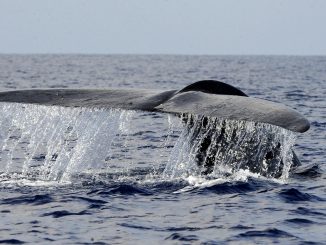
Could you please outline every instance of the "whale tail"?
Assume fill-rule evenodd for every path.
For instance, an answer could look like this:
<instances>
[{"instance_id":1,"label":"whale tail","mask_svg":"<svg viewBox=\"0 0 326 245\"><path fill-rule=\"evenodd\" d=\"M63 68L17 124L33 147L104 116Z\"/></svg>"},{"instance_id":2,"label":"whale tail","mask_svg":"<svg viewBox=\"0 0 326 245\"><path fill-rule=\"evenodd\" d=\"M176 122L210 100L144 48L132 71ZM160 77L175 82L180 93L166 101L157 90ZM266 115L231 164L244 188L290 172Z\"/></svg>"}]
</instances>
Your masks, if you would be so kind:
<instances>
[{"instance_id":1,"label":"whale tail","mask_svg":"<svg viewBox=\"0 0 326 245\"><path fill-rule=\"evenodd\" d=\"M217 158L228 155L227 152L234 143L248 147L234 155L242 159L241 163L238 167L262 174L277 177L281 175L284 164L280 157L283 149L279 144L273 145L274 140L266 139L263 151L260 149L259 159L250 155L255 146L255 140L242 143L245 138L261 140L261 135L255 135L254 129L252 137L248 137L240 126L245 122L253 123L256 127L263 127L273 125L297 132L304 132L308 130L310 125L307 119L296 111L281 104L261 99L250 97L237 88L219 81L209 80L203 80L189 85L180 90L172 90L164 91L140 89L47 89L23 90L0 92L0 102L10 102L36 104L52 106L77 107L92 107L108 109L115 108L130 110L141 110L175 114L181 117L192 136L191 145L199 139L197 150L195 154L197 165L202 166L205 174L211 173L218 162ZM292 153L294 165L299 165L296 155ZM232 123L231 127L224 124L227 120ZM266 166L259 164L262 160L266 162ZM198 118L195 124L191 118ZM240 163L236 158L234 164Z\"/></svg>"},{"instance_id":2,"label":"whale tail","mask_svg":"<svg viewBox=\"0 0 326 245\"><path fill-rule=\"evenodd\" d=\"M296 132L304 132L308 130L310 125L307 119L299 113L281 104L261 99L250 97L240 90L230 85L218 81L210 80L203 80L189 85L179 91L175 90L162 91L158 90L134 89L45 89L23 90L0 92L0 102L33 103L31 104L53 105L69 107L80 107L115 108L131 110L136 110L155 111L180 115L185 114L197 115L224 119L248 121L267 123L281 127Z\"/></svg>"}]
</instances>

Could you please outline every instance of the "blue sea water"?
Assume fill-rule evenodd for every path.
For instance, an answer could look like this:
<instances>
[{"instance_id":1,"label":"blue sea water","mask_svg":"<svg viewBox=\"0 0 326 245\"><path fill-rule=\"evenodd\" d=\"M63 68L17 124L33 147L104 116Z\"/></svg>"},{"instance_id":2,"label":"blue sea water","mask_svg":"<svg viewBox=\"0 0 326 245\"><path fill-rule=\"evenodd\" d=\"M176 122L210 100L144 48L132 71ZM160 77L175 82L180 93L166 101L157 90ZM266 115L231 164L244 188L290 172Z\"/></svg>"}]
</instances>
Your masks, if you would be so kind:
<instances>
[{"instance_id":1,"label":"blue sea water","mask_svg":"<svg viewBox=\"0 0 326 245\"><path fill-rule=\"evenodd\" d=\"M192 160L193 149L189 145L189 138L179 118L166 114L132 111L52 107L26 104L0 103L0 243L11 244L34 243L49 244L234 244L326 244L326 178L325 174L326 142L326 57L266 56L171 56L153 55L149 56L133 55L0 55L0 87L1 91L31 88L100 88L117 87L163 89L179 89L195 81L206 79L216 79L238 87L249 95L282 103L296 109L308 118L311 123L310 131L302 134L295 134L272 126L267 130L275 136L273 140L283 138L284 158L292 145L302 164L301 170L291 174L287 169L280 178L266 177L244 170L222 165L209 176L202 176ZM227 164L230 157L244 152L230 150L222 154L220 160ZM264 125L256 125L258 147L266 132ZM252 123L239 124L245 130L252 130Z\"/></svg>"}]
</instances>

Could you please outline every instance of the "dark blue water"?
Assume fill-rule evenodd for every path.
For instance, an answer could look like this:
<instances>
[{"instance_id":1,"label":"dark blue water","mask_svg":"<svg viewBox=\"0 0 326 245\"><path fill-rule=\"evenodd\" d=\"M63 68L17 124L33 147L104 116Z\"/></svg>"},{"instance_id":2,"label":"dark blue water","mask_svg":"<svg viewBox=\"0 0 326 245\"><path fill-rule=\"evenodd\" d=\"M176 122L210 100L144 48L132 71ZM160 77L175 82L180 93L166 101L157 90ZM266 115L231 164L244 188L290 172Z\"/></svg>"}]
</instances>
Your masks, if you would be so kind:
<instances>
[{"instance_id":1,"label":"dark blue water","mask_svg":"<svg viewBox=\"0 0 326 245\"><path fill-rule=\"evenodd\" d=\"M325 174L326 142L326 57L240 56L111 56L47 55L0 55L0 90L32 88L94 88L123 87L165 89L179 89L195 81L205 79L217 79L238 87L251 96L267 99L285 104L299 111L311 121L311 129L303 134L293 134L275 127L269 129L275 139L281 139L285 149L292 147L296 138L294 149L303 165L298 172L285 171L280 178L266 177L240 169L221 167L208 176L201 176L191 160L191 149L187 148L187 136L179 119L172 116L144 112L108 111L92 109L51 107L0 103L0 220L0 243L15 244L29 243L82 244L150 244L158 243L185 244L267 244L271 243L294 244L326 244L326 178ZM257 125L258 140L264 137L262 125ZM242 125L246 131L251 127L250 123Z\"/></svg>"}]
</instances>

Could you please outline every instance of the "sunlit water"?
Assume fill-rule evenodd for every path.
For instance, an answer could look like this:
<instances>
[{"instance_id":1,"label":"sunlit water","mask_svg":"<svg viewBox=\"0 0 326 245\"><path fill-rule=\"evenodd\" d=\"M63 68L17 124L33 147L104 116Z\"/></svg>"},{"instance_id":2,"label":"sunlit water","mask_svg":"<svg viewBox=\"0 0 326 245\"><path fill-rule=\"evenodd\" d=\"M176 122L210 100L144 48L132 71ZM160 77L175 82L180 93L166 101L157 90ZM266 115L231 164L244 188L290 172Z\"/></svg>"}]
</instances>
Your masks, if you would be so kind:
<instances>
[{"instance_id":1,"label":"sunlit water","mask_svg":"<svg viewBox=\"0 0 326 245\"><path fill-rule=\"evenodd\" d=\"M90 87L126 87L178 89L194 81L202 79L218 79L239 87L249 95L281 102L298 110L312 122L311 130L304 134L295 134L281 128L265 124L224 120L210 117L203 130L203 117L190 117L180 118L173 115L135 111L71 108L9 103L0 103L0 186L1 190L0 211L0 242L15 244L29 242L70 244L83 243L131 244L172 243L202 243L213 244L230 243L265 243L279 242L285 244L312 243L326 243L325 229L326 207L324 164L326 137L325 131L326 121L324 94L326 90L326 57L245 57L193 56L24 56L0 55L0 87L4 90L40 87L67 87L71 88ZM292 149L296 152L303 165L297 172L291 172ZM206 167L197 163L199 159L213 159L216 165L206 174ZM266 162L264 158L269 150L279 148L272 162ZM207 140L208 134L211 142L204 154L198 154L200 148Z\"/></svg>"}]
</instances>

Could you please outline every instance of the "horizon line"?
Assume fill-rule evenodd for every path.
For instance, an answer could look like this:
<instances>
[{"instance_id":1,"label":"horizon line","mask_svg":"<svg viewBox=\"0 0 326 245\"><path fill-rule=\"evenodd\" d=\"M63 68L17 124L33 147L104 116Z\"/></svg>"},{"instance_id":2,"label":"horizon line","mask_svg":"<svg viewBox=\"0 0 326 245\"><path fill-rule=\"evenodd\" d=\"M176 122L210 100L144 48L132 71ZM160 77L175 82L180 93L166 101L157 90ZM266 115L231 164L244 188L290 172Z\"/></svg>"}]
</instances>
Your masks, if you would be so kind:
<instances>
[{"instance_id":1,"label":"horizon line","mask_svg":"<svg viewBox=\"0 0 326 245\"><path fill-rule=\"evenodd\" d=\"M221 54L215 53L217 54L197 53L190 54L184 53L123 53L125 52L117 53L112 53L86 52L0 52L0 55L86 55L84 56L91 55L100 55L107 56L111 55L114 56L125 56L129 55L142 56L275 56L306 57L311 57L326 56L326 54L266 54L260 53L262 54L252 54L248 53L240 54L233 53L225 54L219 53Z\"/></svg>"}]
</instances>

